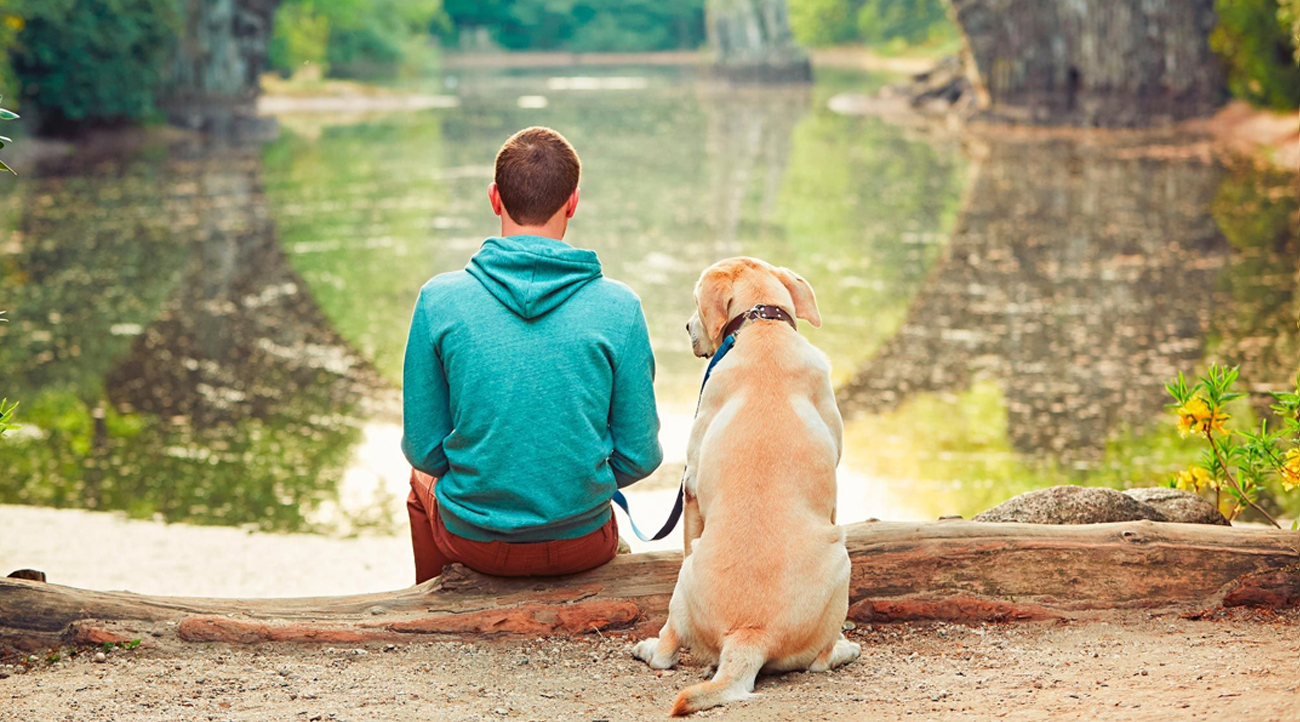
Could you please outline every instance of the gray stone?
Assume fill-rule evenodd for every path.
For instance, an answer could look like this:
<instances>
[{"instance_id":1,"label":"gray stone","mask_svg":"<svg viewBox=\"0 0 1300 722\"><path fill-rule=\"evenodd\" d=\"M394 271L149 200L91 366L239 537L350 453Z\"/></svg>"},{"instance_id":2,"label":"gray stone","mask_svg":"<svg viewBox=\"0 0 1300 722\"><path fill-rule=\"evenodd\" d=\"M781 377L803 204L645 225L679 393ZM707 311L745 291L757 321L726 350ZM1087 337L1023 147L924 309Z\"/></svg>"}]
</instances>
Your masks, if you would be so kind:
<instances>
[{"instance_id":1,"label":"gray stone","mask_svg":"<svg viewBox=\"0 0 1300 722\"><path fill-rule=\"evenodd\" d=\"M1221 525L1230 526L1229 522L1210 502L1191 492L1165 487L1129 489L1123 493L1131 498L1155 508L1162 513L1168 522Z\"/></svg>"},{"instance_id":2,"label":"gray stone","mask_svg":"<svg viewBox=\"0 0 1300 722\"><path fill-rule=\"evenodd\" d=\"M1022 494L974 517L978 522L1008 522L1050 524L1088 524L1144 520L1165 521L1164 515L1157 509L1114 489L1093 487L1057 486L1051 488Z\"/></svg>"}]
</instances>

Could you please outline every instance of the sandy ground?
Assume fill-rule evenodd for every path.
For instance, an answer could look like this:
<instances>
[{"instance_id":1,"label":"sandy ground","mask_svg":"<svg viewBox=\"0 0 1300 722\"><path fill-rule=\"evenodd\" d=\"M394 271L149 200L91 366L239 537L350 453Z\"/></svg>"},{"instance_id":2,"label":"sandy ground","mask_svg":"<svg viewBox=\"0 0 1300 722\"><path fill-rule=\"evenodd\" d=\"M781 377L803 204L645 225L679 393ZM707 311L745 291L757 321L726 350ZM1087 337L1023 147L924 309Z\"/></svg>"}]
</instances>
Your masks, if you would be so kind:
<instances>
[{"instance_id":1,"label":"sandy ground","mask_svg":"<svg viewBox=\"0 0 1300 722\"><path fill-rule=\"evenodd\" d=\"M698 717L743 720L1074 720L1300 720L1300 613L1277 617L1238 613L1212 622L1134 615L1089 622L972 626L946 625L862 627L848 633L864 646L861 659L833 673L802 673L760 678L755 700L701 713ZM37 662L28 672L1 665L0 720L297 720L308 722L389 719L426 720L631 720L663 718L678 690L700 679L703 669L688 664L660 675L628 657L626 638L604 637L467 644L454 642L360 648L191 646L167 651L151 649L151 639L135 651L116 651L97 664L87 651L64 663Z\"/></svg>"},{"instance_id":2,"label":"sandy ground","mask_svg":"<svg viewBox=\"0 0 1300 722\"><path fill-rule=\"evenodd\" d=\"M336 538L305 534L271 534L231 528L132 520L115 513L0 505L0 576L22 567L46 571L49 581L64 585L101 590L123 590L160 595L246 597L338 595L404 588L415 581L408 537Z\"/></svg>"}]
</instances>

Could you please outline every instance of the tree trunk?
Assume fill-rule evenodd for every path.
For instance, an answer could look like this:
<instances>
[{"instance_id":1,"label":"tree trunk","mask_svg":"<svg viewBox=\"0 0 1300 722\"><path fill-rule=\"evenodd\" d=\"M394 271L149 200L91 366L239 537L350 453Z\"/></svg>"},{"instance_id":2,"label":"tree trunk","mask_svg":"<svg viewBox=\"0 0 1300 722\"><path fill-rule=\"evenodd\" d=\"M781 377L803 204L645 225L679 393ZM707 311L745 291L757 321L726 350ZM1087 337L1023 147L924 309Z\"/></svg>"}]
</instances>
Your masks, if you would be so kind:
<instances>
[{"instance_id":1,"label":"tree trunk","mask_svg":"<svg viewBox=\"0 0 1300 722\"><path fill-rule=\"evenodd\" d=\"M1041 124L1068 124L1090 126L1146 126L1211 114L1228 98L1222 63L1209 47L1209 36L1217 21L1214 0L949 0L966 41L965 60L981 108L994 119Z\"/></svg>"},{"instance_id":2,"label":"tree trunk","mask_svg":"<svg viewBox=\"0 0 1300 722\"><path fill-rule=\"evenodd\" d=\"M807 54L795 44L789 25L785 0L709 0L706 7L708 37L717 57L716 69L719 76L730 81L775 83L788 82L807 82L811 80L811 66Z\"/></svg>"},{"instance_id":3,"label":"tree trunk","mask_svg":"<svg viewBox=\"0 0 1300 722\"><path fill-rule=\"evenodd\" d=\"M275 10L281 0L184 0L181 5L183 29L172 64L171 74L160 105L173 124L201 131L242 137L266 135L274 129L274 121L259 120L256 115L256 100L260 91L259 77L266 69Z\"/></svg>"},{"instance_id":4,"label":"tree trunk","mask_svg":"<svg viewBox=\"0 0 1300 722\"><path fill-rule=\"evenodd\" d=\"M846 542L853 561L849 617L864 622L927 620L978 621L1044 620L1074 617L1094 611L1130 609L1195 610L1218 604L1294 605L1300 593L1300 534L1289 531L1139 522L1077 526L1049 526L946 521L935 523L860 523L846 527ZM554 580L492 578L452 565L437 579L406 590L344 597L245 600L153 597L123 592L89 591L33 581L0 580L0 644L12 651L33 651L60 644L93 644L142 638L151 646L182 642L258 643L275 641L350 644L380 641L403 642L472 635L571 635L616 630L650 634L662 623L681 562L677 553L647 553L620 557L592 572Z\"/></svg>"}]
</instances>

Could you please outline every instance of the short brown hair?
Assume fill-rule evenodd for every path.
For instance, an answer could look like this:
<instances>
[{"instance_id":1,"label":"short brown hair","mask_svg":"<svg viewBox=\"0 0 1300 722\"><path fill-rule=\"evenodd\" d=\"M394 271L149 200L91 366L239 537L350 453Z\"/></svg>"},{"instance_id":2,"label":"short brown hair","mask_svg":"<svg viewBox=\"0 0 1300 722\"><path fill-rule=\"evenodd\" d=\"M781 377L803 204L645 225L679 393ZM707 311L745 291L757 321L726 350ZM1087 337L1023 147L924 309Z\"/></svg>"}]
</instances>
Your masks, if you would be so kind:
<instances>
[{"instance_id":1,"label":"short brown hair","mask_svg":"<svg viewBox=\"0 0 1300 722\"><path fill-rule=\"evenodd\" d=\"M501 201L514 222L524 225L542 225L556 214L578 186L581 167L579 157L570 143L557 131L543 127L530 127L516 133L500 148L495 161L495 181Z\"/></svg>"}]
</instances>

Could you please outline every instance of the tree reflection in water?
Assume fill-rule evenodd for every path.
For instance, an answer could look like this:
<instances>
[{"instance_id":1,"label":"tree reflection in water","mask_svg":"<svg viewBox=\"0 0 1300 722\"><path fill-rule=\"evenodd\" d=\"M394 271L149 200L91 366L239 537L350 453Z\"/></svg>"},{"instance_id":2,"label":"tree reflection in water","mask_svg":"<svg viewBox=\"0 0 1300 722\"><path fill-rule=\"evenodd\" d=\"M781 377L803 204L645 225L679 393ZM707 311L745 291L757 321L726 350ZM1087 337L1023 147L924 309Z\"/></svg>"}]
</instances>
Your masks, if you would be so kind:
<instances>
[{"instance_id":1,"label":"tree reflection in water","mask_svg":"<svg viewBox=\"0 0 1300 722\"><path fill-rule=\"evenodd\" d=\"M261 148L183 144L146 148L132 157L69 162L45 171L22 192L23 217L15 236L19 250L4 257L4 284L17 314L0 347L6 386L25 400L27 430L0 447L0 501L125 510L136 516L160 515L170 521L255 525L266 530L308 529L307 512L334 492L359 432L360 415L371 415L388 398L371 367L341 341L283 257L263 192Z\"/></svg>"},{"instance_id":2,"label":"tree reflection in water","mask_svg":"<svg viewBox=\"0 0 1300 722\"><path fill-rule=\"evenodd\" d=\"M1124 487L1155 485L1196 458L1197 447L1177 440L1166 420L1164 382L1180 371L1198 372L1210 358L1245 364L1244 377L1261 387L1282 388L1296 371L1297 206L1293 195L1279 194L1286 177L1243 167L1230 172L1189 146L1060 141L998 141L986 146L954 237L912 305L898 334L838 392L869 474L922 483L906 491L926 513L975 513L1015 494L1055 483L1084 482Z\"/></svg>"}]
</instances>

